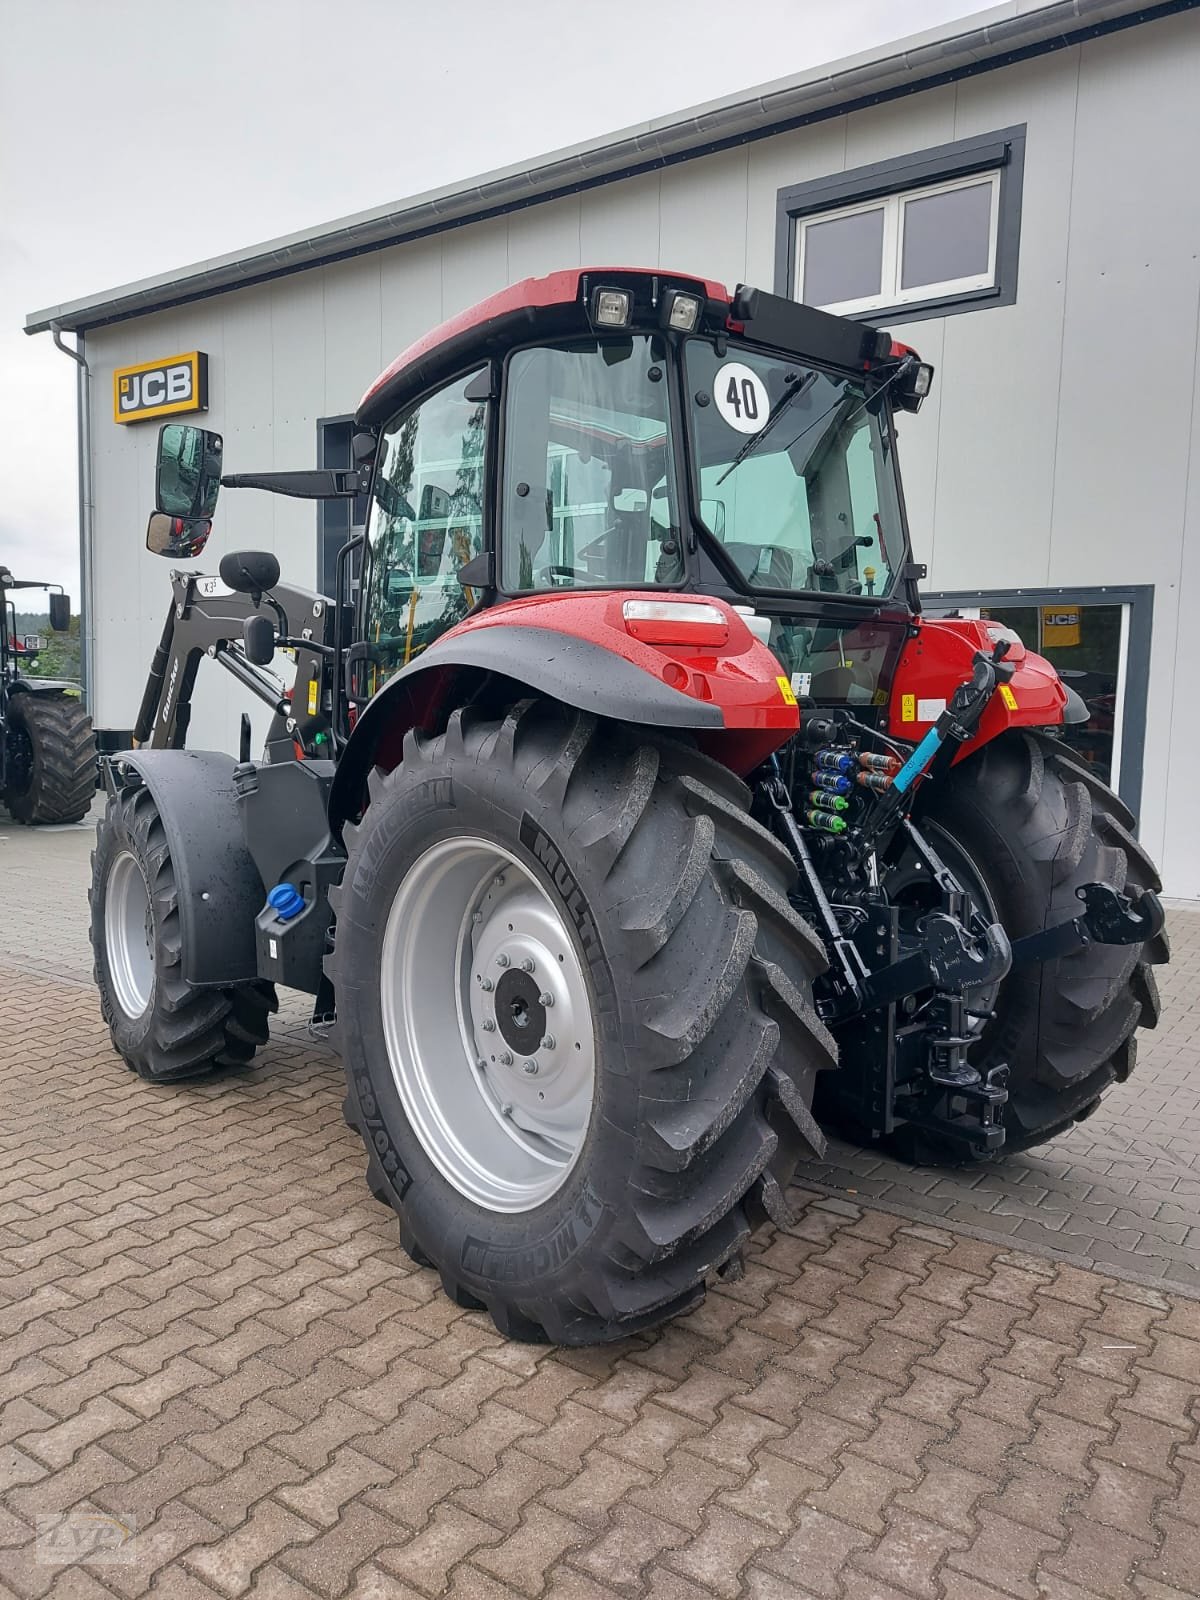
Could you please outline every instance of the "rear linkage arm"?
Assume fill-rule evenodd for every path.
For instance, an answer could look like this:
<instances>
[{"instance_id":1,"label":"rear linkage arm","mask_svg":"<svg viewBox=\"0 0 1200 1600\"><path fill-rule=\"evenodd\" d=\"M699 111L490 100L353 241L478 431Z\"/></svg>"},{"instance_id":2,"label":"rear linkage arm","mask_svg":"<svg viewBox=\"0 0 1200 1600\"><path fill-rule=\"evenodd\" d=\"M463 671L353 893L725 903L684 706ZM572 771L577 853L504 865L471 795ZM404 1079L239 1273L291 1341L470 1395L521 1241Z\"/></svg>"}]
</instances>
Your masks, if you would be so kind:
<instances>
[{"instance_id":1,"label":"rear linkage arm","mask_svg":"<svg viewBox=\"0 0 1200 1600\"><path fill-rule=\"evenodd\" d=\"M901 1116L936 1131L952 1131L980 1153L997 1148L1004 1138L998 1115L1007 1096L1007 1068L997 1066L984 1078L966 1061L969 1045L967 990L996 984L1015 966L1043 963L1096 942L1118 945L1144 942L1160 933L1166 916L1156 894L1147 890L1135 901L1103 882L1080 886L1083 913L1058 926L1011 942L1000 923L989 925L907 814L913 783L933 766L935 774L947 769L957 747L971 737L998 684L1010 680L1013 668L1004 661L1008 643L1002 640L991 655L977 654L971 679L956 690L950 705L918 745L858 837L867 850L900 826L941 894L944 908L921 919L919 946L901 951L894 913L878 906L880 920L869 938L845 930L825 891L775 757L759 786L777 829L800 871L806 900L816 915L832 963L818 1011L834 1027L894 1006L908 996L931 991L924 1076L936 1099L930 1106L909 1090ZM887 1125L897 1113L894 1053L897 1040L894 1015L888 1024ZM892 953L889 963L872 972L860 947L886 936Z\"/></svg>"}]
</instances>

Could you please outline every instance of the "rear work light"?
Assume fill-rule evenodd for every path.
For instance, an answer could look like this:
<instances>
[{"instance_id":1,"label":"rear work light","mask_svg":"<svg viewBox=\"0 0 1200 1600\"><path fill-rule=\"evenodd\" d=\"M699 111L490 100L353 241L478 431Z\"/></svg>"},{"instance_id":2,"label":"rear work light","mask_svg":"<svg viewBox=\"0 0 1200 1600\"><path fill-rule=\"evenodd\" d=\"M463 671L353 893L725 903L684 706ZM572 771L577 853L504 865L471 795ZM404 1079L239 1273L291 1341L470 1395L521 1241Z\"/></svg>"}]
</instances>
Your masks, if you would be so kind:
<instances>
[{"instance_id":1,"label":"rear work light","mask_svg":"<svg viewBox=\"0 0 1200 1600\"><path fill-rule=\"evenodd\" d=\"M664 306L663 319L665 326L673 330L683 332L692 332L697 327L704 304L698 296L678 290L668 290L664 298Z\"/></svg>"},{"instance_id":2,"label":"rear work light","mask_svg":"<svg viewBox=\"0 0 1200 1600\"><path fill-rule=\"evenodd\" d=\"M631 311L631 294L626 290L600 287L594 290L592 297L591 318L593 324L599 327L622 328L629 324Z\"/></svg>"},{"instance_id":3,"label":"rear work light","mask_svg":"<svg viewBox=\"0 0 1200 1600\"><path fill-rule=\"evenodd\" d=\"M911 393L917 398L922 399L929 395L932 385L934 370L931 364L921 363L917 367L910 384Z\"/></svg>"},{"instance_id":4,"label":"rear work light","mask_svg":"<svg viewBox=\"0 0 1200 1600\"><path fill-rule=\"evenodd\" d=\"M729 638L729 624L726 615L716 606L702 602L645 600L626 600L623 605L623 615L626 631L633 637L647 643L721 645Z\"/></svg>"}]
</instances>

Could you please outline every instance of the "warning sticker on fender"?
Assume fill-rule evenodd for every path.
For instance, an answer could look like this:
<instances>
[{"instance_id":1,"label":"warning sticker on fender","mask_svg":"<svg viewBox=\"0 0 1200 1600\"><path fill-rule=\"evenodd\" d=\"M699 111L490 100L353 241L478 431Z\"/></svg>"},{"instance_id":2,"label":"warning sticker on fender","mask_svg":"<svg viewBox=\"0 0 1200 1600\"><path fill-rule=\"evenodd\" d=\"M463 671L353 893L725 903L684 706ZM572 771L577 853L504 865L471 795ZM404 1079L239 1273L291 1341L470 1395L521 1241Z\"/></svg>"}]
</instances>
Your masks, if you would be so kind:
<instances>
[{"instance_id":1,"label":"warning sticker on fender","mask_svg":"<svg viewBox=\"0 0 1200 1600\"><path fill-rule=\"evenodd\" d=\"M901 720L906 723L916 721L916 696L912 694L904 694L901 701Z\"/></svg>"},{"instance_id":2,"label":"warning sticker on fender","mask_svg":"<svg viewBox=\"0 0 1200 1600\"><path fill-rule=\"evenodd\" d=\"M1008 709L1014 711L1018 709L1018 701L1011 687L1007 684L999 684L999 693L1003 702Z\"/></svg>"},{"instance_id":3,"label":"warning sticker on fender","mask_svg":"<svg viewBox=\"0 0 1200 1600\"><path fill-rule=\"evenodd\" d=\"M789 706L796 706L798 702L788 677L783 675L778 675L776 681L783 699Z\"/></svg>"}]
</instances>

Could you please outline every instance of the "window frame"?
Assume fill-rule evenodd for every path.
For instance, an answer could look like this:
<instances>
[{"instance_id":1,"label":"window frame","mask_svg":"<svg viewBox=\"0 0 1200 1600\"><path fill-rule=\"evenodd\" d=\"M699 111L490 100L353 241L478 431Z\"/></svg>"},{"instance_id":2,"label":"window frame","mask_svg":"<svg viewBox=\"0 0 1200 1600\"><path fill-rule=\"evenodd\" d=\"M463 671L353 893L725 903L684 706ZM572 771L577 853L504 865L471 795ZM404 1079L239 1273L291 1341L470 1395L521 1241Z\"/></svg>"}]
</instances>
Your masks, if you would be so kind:
<instances>
[{"instance_id":1,"label":"window frame","mask_svg":"<svg viewBox=\"0 0 1200 1600\"><path fill-rule=\"evenodd\" d=\"M804 232L808 225L837 216L884 208L883 276L880 295L835 303L822 309L865 322L914 321L1016 302L1026 128L1024 124L780 189L777 194L775 293L799 300ZM987 279L979 275L901 290L904 206L910 200L976 183L989 176L995 186Z\"/></svg>"}]
</instances>

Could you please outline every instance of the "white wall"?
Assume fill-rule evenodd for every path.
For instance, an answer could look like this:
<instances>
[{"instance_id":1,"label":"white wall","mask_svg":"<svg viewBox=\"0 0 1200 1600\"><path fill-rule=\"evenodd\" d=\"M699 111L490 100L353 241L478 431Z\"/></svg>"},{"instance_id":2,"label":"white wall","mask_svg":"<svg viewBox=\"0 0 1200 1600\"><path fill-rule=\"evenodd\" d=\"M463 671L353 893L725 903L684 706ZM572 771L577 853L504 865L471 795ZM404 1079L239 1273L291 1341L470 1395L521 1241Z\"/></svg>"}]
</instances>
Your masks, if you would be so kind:
<instances>
[{"instance_id":1,"label":"white wall","mask_svg":"<svg viewBox=\"0 0 1200 1600\"><path fill-rule=\"evenodd\" d=\"M97 668L93 707L99 726L131 726L168 595L166 564L143 552L142 537L152 494L153 424L120 428L111 423L111 368L199 347L210 354L210 424L224 430L229 470L308 467L315 462L317 418L351 411L377 372L415 336L511 280L575 264L648 264L773 287L776 191L783 186L1010 125L1027 124L1017 303L894 328L939 367L933 399L901 428L906 485L917 556L930 562L930 585L941 589L1154 583L1155 601L1142 831L1174 894L1200 899L1200 844L1185 812L1200 782L1200 748L1186 698L1200 670L1200 628L1179 623L1200 608L1200 443L1193 388L1200 345L1200 188L1185 169L1185 156L1200 147L1200 19L1194 12L1125 31L1073 48L575 197L100 331L87 339L94 377ZM312 505L243 491L224 495L210 548L211 568L227 548L271 547L295 582L316 581L316 518ZM215 667L198 682L192 742L233 745L242 697ZM264 708L255 706L255 740L266 727Z\"/></svg>"}]
</instances>

